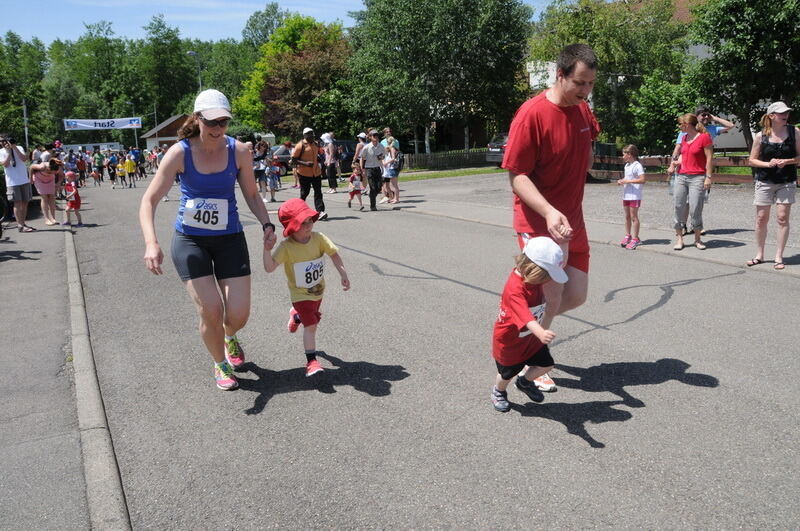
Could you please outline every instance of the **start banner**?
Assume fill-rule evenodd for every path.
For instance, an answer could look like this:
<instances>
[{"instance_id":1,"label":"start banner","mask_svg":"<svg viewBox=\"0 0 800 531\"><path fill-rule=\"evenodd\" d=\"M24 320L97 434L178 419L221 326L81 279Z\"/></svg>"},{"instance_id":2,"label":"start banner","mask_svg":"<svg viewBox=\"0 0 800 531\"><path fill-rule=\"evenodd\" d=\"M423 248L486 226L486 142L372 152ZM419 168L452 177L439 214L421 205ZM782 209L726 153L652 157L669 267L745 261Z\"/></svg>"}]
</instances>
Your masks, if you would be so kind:
<instances>
[{"instance_id":1,"label":"start banner","mask_svg":"<svg viewBox=\"0 0 800 531\"><path fill-rule=\"evenodd\" d=\"M97 119L64 119L64 126L66 131L77 130L121 129L141 128L141 117L127 117L125 118Z\"/></svg>"}]
</instances>

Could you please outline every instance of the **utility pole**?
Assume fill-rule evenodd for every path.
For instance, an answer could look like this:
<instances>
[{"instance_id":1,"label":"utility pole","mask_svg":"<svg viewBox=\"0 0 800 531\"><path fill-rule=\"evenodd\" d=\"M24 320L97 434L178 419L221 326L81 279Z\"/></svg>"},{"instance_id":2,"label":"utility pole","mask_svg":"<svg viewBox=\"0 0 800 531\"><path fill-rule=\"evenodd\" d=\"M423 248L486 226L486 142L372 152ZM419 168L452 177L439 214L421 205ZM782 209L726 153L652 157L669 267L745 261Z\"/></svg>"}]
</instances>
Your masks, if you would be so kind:
<instances>
[{"instance_id":1,"label":"utility pole","mask_svg":"<svg viewBox=\"0 0 800 531\"><path fill-rule=\"evenodd\" d=\"M135 141L135 145L138 151L139 148L138 141L138 136L136 132L136 128L132 128L134 135ZM135 118L135 112L134 103L130 101L126 102L126 103L131 105L132 109L132 113Z\"/></svg>"},{"instance_id":2,"label":"utility pole","mask_svg":"<svg viewBox=\"0 0 800 531\"><path fill-rule=\"evenodd\" d=\"M23 113L24 124L25 142L25 148L27 153L29 150L29 128L28 130L29 121L27 113L27 107L25 98L22 99Z\"/></svg>"},{"instance_id":3,"label":"utility pole","mask_svg":"<svg viewBox=\"0 0 800 531\"><path fill-rule=\"evenodd\" d=\"M198 83L198 93L203 91L202 90L201 68L200 65L199 55L196 51L191 50L187 51L187 55L192 56L195 60L197 69Z\"/></svg>"}]
</instances>

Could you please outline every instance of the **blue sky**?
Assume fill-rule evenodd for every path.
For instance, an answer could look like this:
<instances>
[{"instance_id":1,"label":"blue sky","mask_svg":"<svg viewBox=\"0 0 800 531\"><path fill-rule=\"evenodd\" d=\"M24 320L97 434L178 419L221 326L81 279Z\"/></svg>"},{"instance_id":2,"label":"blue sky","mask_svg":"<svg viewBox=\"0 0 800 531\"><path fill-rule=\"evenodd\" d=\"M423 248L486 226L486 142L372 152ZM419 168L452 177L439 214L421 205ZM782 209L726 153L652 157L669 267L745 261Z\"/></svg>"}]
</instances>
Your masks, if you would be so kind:
<instances>
[{"instance_id":1,"label":"blue sky","mask_svg":"<svg viewBox=\"0 0 800 531\"><path fill-rule=\"evenodd\" d=\"M204 40L217 40L225 38L239 39L247 19L253 12L264 8L266 1L243 0L73 0L42 1L19 0L0 0L0 34L12 30L26 40L35 36L47 44L58 38L64 40L77 40L84 32L83 23L94 23L104 19L110 21L117 36L131 38L140 38L144 36L143 26L156 14L163 13L169 26L179 27L182 37ZM293 0L278 2L281 8L313 17L318 20L326 22L340 21L349 27L354 22L346 13L363 9L363 2L359 0ZM550 0L523 0L536 9L535 17L548 4Z\"/></svg>"}]
</instances>

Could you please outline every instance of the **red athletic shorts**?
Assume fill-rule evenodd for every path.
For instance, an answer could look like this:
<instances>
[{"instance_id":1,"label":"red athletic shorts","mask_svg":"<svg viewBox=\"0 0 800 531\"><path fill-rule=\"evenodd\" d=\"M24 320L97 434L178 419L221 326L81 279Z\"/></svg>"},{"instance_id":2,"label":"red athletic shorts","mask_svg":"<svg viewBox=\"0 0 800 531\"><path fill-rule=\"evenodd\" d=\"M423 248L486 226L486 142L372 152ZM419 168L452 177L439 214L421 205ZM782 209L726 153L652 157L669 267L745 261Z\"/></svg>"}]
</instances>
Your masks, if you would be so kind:
<instances>
[{"instance_id":1,"label":"red athletic shorts","mask_svg":"<svg viewBox=\"0 0 800 531\"><path fill-rule=\"evenodd\" d=\"M573 235L573 239L569 240L568 256L566 265L573 267L588 274L590 257L588 236L585 229ZM518 244L521 250L524 247L525 239L522 234L518 234ZM540 235L528 233L526 237L543 236L550 236L544 234Z\"/></svg>"},{"instance_id":2,"label":"red athletic shorts","mask_svg":"<svg viewBox=\"0 0 800 531\"><path fill-rule=\"evenodd\" d=\"M641 200L623 200L623 206L625 207L629 207L640 208L641 204Z\"/></svg>"},{"instance_id":3,"label":"red athletic shorts","mask_svg":"<svg viewBox=\"0 0 800 531\"><path fill-rule=\"evenodd\" d=\"M321 318L320 308L322 300L303 300L291 303L293 307L298 314L301 324L307 327L310 326L315 325L320 322Z\"/></svg>"}]
</instances>

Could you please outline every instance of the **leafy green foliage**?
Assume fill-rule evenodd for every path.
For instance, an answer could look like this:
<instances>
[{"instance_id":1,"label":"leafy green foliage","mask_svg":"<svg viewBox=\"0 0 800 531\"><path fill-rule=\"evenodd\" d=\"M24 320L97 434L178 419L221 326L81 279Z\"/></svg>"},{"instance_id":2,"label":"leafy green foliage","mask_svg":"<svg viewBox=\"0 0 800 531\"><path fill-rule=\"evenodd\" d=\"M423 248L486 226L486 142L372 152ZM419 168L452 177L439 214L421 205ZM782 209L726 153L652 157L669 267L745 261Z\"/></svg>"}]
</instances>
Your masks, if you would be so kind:
<instances>
[{"instance_id":1,"label":"leafy green foliage","mask_svg":"<svg viewBox=\"0 0 800 531\"><path fill-rule=\"evenodd\" d=\"M270 37L283 23L290 13L280 9L279 4L275 2L268 2L263 10L254 12L249 18L242 32L242 37L243 43L255 49L259 48L268 41Z\"/></svg>"},{"instance_id":2,"label":"leafy green foliage","mask_svg":"<svg viewBox=\"0 0 800 531\"><path fill-rule=\"evenodd\" d=\"M790 102L796 99L800 90L800 35L796 30L800 25L800 0L769 1L765 0L706 0L693 10L696 19L692 29L694 40L708 49L709 57L703 60L694 77L695 81L702 89L702 98L718 112L726 112L736 115L742 123L755 127L768 102L779 100ZM749 147L752 141L748 127L743 127Z\"/></svg>"},{"instance_id":3,"label":"leafy green foliage","mask_svg":"<svg viewBox=\"0 0 800 531\"><path fill-rule=\"evenodd\" d=\"M675 10L671 0L651 0L608 2L604 0L558 0L549 6L536 26L531 41L531 60L543 62L554 62L560 50L566 45L580 42L590 45L597 55L599 63L593 97L594 111L603 127L603 138L609 141L627 142L640 134L634 124L630 99L642 85L646 77L657 71L661 80L678 80L684 63L686 46L685 37L686 29L671 19Z\"/></svg>"}]
</instances>

